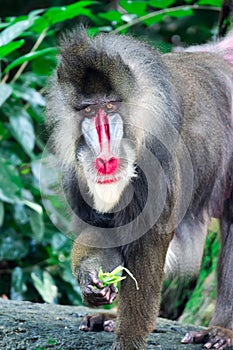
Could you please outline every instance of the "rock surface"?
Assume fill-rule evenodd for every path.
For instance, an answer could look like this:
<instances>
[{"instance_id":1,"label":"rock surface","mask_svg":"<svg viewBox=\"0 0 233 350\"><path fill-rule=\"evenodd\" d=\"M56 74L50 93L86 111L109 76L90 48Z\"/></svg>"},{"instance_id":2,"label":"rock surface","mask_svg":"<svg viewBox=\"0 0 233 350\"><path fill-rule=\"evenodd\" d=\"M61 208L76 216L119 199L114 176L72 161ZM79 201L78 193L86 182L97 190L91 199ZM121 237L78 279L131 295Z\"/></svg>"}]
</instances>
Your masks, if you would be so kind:
<instances>
[{"instance_id":1,"label":"rock surface","mask_svg":"<svg viewBox=\"0 0 233 350\"><path fill-rule=\"evenodd\" d=\"M109 350L115 334L103 332L94 333L96 332L86 333L78 329L82 316L90 312L90 309L83 307L77 307L57 305L41 304L36 303L12 301L0 299L0 349L3 350L91 350ZM187 326L171 321L163 319L158 319L157 326L157 330L151 334L148 341L147 350L155 350L159 349L166 350L174 350L178 349L183 350L196 350L203 349L202 345L181 345L180 341L183 335L188 331L194 328L193 326Z\"/></svg>"}]
</instances>

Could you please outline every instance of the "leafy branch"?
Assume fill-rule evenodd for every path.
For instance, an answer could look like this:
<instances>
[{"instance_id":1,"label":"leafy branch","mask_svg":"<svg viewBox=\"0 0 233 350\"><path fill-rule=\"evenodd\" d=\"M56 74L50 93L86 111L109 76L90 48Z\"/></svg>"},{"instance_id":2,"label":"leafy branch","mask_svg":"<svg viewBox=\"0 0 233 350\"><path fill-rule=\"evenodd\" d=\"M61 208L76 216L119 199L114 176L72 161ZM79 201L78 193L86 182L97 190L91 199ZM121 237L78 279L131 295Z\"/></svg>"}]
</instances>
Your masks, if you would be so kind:
<instances>
[{"instance_id":1,"label":"leafy branch","mask_svg":"<svg viewBox=\"0 0 233 350\"><path fill-rule=\"evenodd\" d=\"M158 18L156 20L160 21L164 15L168 15L172 16L181 17L181 11L183 12L182 16L184 16L184 12L188 13L186 14L188 15L192 15L193 10L207 10L220 12L220 8L218 7L203 6L195 4L194 5L182 6L177 6L151 12L138 18L136 18L125 24L120 26L112 31L113 34L119 33L135 25L153 18L154 19Z\"/></svg>"}]
</instances>

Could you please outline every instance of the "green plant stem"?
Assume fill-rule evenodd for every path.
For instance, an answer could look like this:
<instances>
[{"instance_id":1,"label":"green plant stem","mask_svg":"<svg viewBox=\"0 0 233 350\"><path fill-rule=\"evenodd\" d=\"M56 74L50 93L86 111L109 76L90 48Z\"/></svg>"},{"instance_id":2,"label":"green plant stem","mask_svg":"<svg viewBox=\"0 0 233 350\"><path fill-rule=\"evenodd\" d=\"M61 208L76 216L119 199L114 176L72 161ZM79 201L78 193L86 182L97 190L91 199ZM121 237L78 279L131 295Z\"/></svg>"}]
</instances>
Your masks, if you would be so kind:
<instances>
[{"instance_id":1,"label":"green plant stem","mask_svg":"<svg viewBox=\"0 0 233 350\"><path fill-rule=\"evenodd\" d=\"M133 26L148 19L166 14L172 11L181 10L205 10L220 11L220 8L216 7L206 6L200 6L196 4L192 5L171 7L166 9L155 11L135 19L126 24L123 25L110 32L115 34L120 32Z\"/></svg>"},{"instance_id":2,"label":"green plant stem","mask_svg":"<svg viewBox=\"0 0 233 350\"><path fill-rule=\"evenodd\" d=\"M47 33L48 29L49 28L47 28L43 30L43 31L40 35L32 48L30 52L34 52L40 45L44 39ZM12 80L12 82L15 82L20 76L25 69L28 64L28 61L27 61L23 63L18 70Z\"/></svg>"},{"instance_id":3,"label":"green plant stem","mask_svg":"<svg viewBox=\"0 0 233 350\"><path fill-rule=\"evenodd\" d=\"M3 84L5 84L7 81L9 76L9 72L7 72L3 78L1 82Z\"/></svg>"}]
</instances>

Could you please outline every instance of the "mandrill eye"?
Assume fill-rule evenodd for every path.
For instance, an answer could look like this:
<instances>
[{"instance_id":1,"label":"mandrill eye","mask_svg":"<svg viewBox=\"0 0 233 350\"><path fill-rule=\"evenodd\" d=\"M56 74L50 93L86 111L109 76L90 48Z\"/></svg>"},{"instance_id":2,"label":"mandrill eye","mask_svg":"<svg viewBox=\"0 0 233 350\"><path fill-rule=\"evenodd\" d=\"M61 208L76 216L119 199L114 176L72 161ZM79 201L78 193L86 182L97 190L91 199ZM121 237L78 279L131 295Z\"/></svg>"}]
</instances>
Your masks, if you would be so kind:
<instances>
[{"instance_id":1,"label":"mandrill eye","mask_svg":"<svg viewBox=\"0 0 233 350\"><path fill-rule=\"evenodd\" d=\"M114 108L114 105L111 103L107 103L106 106L107 109L110 110Z\"/></svg>"},{"instance_id":2,"label":"mandrill eye","mask_svg":"<svg viewBox=\"0 0 233 350\"><path fill-rule=\"evenodd\" d=\"M92 110L90 106L87 107L83 110L87 113L90 113Z\"/></svg>"}]
</instances>

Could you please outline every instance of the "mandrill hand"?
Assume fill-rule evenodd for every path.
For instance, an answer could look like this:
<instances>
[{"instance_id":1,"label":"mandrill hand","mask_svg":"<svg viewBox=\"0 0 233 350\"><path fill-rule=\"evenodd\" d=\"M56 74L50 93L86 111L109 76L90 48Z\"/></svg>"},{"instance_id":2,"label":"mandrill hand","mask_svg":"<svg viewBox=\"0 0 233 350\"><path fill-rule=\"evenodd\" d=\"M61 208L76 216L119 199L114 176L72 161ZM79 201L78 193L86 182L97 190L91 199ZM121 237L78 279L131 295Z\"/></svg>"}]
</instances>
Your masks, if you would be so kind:
<instances>
[{"instance_id":1,"label":"mandrill hand","mask_svg":"<svg viewBox=\"0 0 233 350\"><path fill-rule=\"evenodd\" d=\"M233 345L233 332L229 329L224 328L216 326L213 326L206 330L198 332L194 331L187 333L181 342L185 344L190 343L202 343L204 344L204 348L209 349L218 349L223 350L228 348L228 347Z\"/></svg>"},{"instance_id":2,"label":"mandrill hand","mask_svg":"<svg viewBox=\"0 0 233 350\"><path fill-rule=\"evenodd\" d=\"M90 278L85 287L84 285L83 292L83 296L85 301L91 306L98 306L110 304L116 299L118 293L118 289L112 284L109 286L103 286L103 282L99 279L97 273L92 273L94 274L90 274Z\"/></svg>"}]
</instances>

